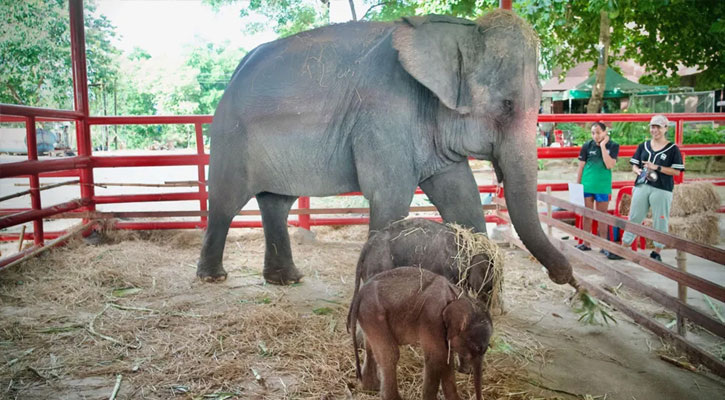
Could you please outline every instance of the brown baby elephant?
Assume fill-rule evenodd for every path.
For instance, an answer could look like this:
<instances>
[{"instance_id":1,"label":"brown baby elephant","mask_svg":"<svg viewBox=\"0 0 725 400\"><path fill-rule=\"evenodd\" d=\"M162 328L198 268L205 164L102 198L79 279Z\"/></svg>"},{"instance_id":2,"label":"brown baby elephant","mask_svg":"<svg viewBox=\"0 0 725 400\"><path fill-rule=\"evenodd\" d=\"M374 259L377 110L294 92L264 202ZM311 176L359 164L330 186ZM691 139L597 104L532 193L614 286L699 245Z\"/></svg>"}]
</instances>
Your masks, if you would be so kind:
<instances>
[{"instance_id":1,"label":"brown baby elephant","mask_svg":"<svg viewBox=\"0 0 725 400\"><path fill-rule=\"evenodd\" d=\"M361 284L377 273L402 266L412 266L429 270L445 277L451 282L471 293L488 306L493 289L494 262L491 254L478 250L469 255L463 248L464 244L454 228L448 225L420 218L412 218L393 222L385 228L371 235L361 251L356 270L355 285L355 293ZM496 253L494 245L491 253Z\"/></svg>"},{"instance_id":2,"label":"brown baby elephant","mask_svg":"<svg viewBox=\"0 0 725 400\"><path fill-rule=\"evenodd\" d=\"M423 400L435 400L440 385L447 400L460 400L456 388L452 352L467 360L474 368L473 373L476 399L481 400L481 365L493 330L490 316L464 293L441 276L421 268L401 267L375 275L363 285L352 301L349 321L355 350L357 375L365 389L372 390L380 388L382 400L401 400L397 386L396 368L399 357L398 345L418 344L423 348L425 362L424 369ZM358 322L366 339L366 358L361 372L357 347L356 327ZM380 383L376 374L380 368Z\"/></svg>"}]
</instances>

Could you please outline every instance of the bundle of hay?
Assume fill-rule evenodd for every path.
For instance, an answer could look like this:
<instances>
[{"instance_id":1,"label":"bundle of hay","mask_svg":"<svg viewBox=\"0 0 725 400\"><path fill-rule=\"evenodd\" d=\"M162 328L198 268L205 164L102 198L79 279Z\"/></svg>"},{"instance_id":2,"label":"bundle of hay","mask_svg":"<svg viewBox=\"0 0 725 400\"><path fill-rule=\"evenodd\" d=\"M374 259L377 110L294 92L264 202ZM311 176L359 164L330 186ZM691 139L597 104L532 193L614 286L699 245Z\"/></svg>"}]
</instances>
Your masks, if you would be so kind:
<instances>
[{"instance_id":1,"label":"bundle of hay","mask_svg":"<svg viewBox=\"0 0 725 400\"><path fill-rule=\"evenodd\" d=\"M485 235L481 233L474 233L471 228L465 228L456 224L447 224L455 232L458 252L455 258L459 274L458 286L463 288L462 284L466 281L472 264L471 260L475 255L484 254L488 261L488 265L483 267L486 271L486 275L480 288L468 288L468 294L473 298L478 298L486 283L492 282L492 291L488 295L488 299L486 302L486 308L490 311L495 307L503 315L503 300L501 296L503 281L503 271L504 257L498 246Z\"/></svg>"},{"instance_id":2,"label":"bundle of hay","mask_svg":"<svg viewBox=\"0 0 725 400\"><path fill-rule=\"evenodd\" d=\"M673 198L670 217L684 217L695 214L716 212L720 206L721 200L713 184L705 182L691 183L676 185L673 191Z\"/></svg>"},{"instance_id":3,"label":"bundle of hay","mask_svg":"<svg viewBox=\"0 0 725 400\"><path fill-rule=\"evenodd\" d=\"M676 185L674 189L669 222L669 233L688 240L709 245L717 245L720 239L719 226L719 216L716 212L720 206L720 198L712 184L703 182ZM648 227L652 227L651 212L643 223ZM649 248L654 246L652 239L647 239L646 246ZM623 204L625 198L630 196L624 196L621 203ZM628 200L627 211L629 207Z\"/></svg>"}]
</instances>

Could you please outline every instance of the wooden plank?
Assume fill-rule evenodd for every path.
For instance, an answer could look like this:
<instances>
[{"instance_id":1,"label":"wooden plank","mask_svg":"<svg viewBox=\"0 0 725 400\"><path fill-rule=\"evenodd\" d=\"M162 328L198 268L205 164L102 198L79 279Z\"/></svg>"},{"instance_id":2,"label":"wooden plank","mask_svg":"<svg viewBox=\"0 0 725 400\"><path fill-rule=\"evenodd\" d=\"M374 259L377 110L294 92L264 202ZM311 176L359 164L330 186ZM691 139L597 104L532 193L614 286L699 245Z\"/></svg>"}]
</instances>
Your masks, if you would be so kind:
<instances>
[{"instance_id":1,"label":"wooden plank","mask_svg":"<svg viewBox=\"0 0 725 400\"><path fill-rule=\"evenodd\" d=\"M725 250L710 246L697 243L684 239L646 227L640 224L635 224L608 214L584 207L576 205L567 201L541 193L538 193L538 199L542 201L577 213L586 217L594 219L619 228L651 239L664 244L671 248L679 249L725 266Z\"/></svg>"},{"instance_id":2,"label":"wooden plank","mask_svg":"<svg viewBox=\"0 0 725 400\"><path fill-rule=\"evenodd\" d=\"M672 332L664 326L631 308L618 298L612 295L608 292L590 283L574 272L574 276L580 287L586 289L594 296L612 305L619 311L630 317L638 324L644 327L660 337L667 339L675 345L679 350L683 352L694 362L702 364L721 377L725 378L725 364L721 361L704 350L689 342L681 336ZM509 235L505 235L506 238L528 253L528 251L520 240L514 238Z\"/></svg>"},{"instance_id":3,"label":"wooden plank","mask_svg":"<svg viewBox=\"0 0 725 400\"><path fill-rule=\"evenodd\" d=\"M543 216L541 216L541 220L561 230L577 236L609 251L631 260L648 269L668 278L676 281L719 300L725 302L725 287L690 273L684 272L666 264L656 261L645 255L640 254L622 246L578 229L560 221Z\"/></svg>"},{"instance_id":4,"label":"wooden plank","mask_svg":"<svg viewBox=\"0 0 725 400\"><path fill-rule=\"evenodd\" d=\"M725 364L717 358L687 340L681 336L671 331L661 324L656 321L651 319L630 307L620 299L606 291L584 280L579 275L574 274L581 287L586 289L597 298L608 303L613 306L619 311L627 315L631 318L638 324L649 330L658 336L666 339L675 345L678 349L686 354L690 360L703 365L719 376L725 378Z\"/></svg>"},{"instance_id":5,"label":"wooden plank","mask_svg":"<svg viewBox=\"0 0 725 400\"><path fill-rule=\"evenodd\" d=\"M661 305L677 313L682 315L698 325L719 336L725 339L725 325L701 312L676 298L667 294L661 290L650 286L636 279L630 275L618 270L604 261L595 258L586 253L576 249L564 241L556 239L553 242L564 254L592 267L602 273L613 281L620 282L625 286L637 293L650 298Z\"/></svg>"}]
</instances>

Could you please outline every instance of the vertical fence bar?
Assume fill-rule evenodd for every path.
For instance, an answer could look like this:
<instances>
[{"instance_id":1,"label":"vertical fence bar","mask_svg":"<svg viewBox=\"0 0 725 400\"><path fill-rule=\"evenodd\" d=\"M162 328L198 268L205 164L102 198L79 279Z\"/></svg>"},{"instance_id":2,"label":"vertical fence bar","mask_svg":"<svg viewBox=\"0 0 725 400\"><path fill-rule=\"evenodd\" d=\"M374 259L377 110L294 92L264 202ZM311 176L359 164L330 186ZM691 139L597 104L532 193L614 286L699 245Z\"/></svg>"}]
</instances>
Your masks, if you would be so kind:
<instances>
[{"instance_id":1,"label":"vertical fence bar","mask_svg":"<svg viewBox=\"0 0 725 400\"><path fill-rule=\"evenodd\" d=\"M207 202L206 195L207 191L206 186L206 182L205 165L202 157L205 153L203 135L202 123L196 121L195 126L196 147L198 158L197 171L198 169L198 190L201 196L200 201L200 211L207 211ZM207 225L207 216L201 216L201 221L205 229Z\"/></svg>"},{"instance_id":2,"label":"vertical fence bar","mask_svg":"<svg viewBox=\"0 0 725 400\"><path fill-rule=\"evenodd\" d=\"M87 73L83 5L83 0L69 0L69 7L72 65L75 109L83 114L82 118L76 121L76 129L78 153L81 157L91 156L92 148L90 126L88 122L89 110ZM94 188L93 167L89 166L80 170L80 192L83 199L93 200L94 195ZM91 202L85 209L95 211L95 204Z\"/></svg>"},{"instance_id":3,"label":"vertical fence bar","mask_svg":"<svg viewBox=\"0 0 725 400\"><path fill-rule=\"evenodd\" d=\"M299 227L303 228L310 231L310 214L300 214L298 218L299 223ZM310 206L310 198L306 196L303 196L298 198L298 209L303 210L309 210Z\"/></svg>"},{"instance_id":4,"label":"vertical fence bar","mask_svg":"<svg viewBox=\"0 0 725 400\"><path fill-rule=\"evenodd\" d=\"M550 219L551 218L553 217L552 212L552 206L551 204L547 202L547 215ZM552 235L552 225L547 224L547 226L548 236L551 237ZM551 195L552 194L551 187L547 185L546 189L546 193L547 195Z\"/></svg>"},{"instance_id":5,"label":"vertical fence bar","mask_svg":"<svg viewBox=\"0 0 725 400\"><path fill-rule=\"evenodd\" d=\"M687 253L677 248L676 258L678 269L683 272L687 272L687 267L686 263L687 257ZM680 336L685 337L686 333L685 319L681 315L680 313L677 313L677 323L677 331ZM682 284L678 282L678 299L684 303L687 303L687 286Z\"/></svg>"},{"instance_id":6,"label":"vertical fence bar","mask_svg":"<svg viewBox=\"0 0 725 400\"><path fill-rule=\"evenodd\" d=\"M38 160L36 128L36 118L31 116L26 118L26 139L28 160L33 161ZM32 173L29 178L30 190L31 206L33 210L39 210L42 208L39 187L39 175L36 173ZM33 219L33 233L34 243L39 246L42 246L44 242L43 225L42 218Z\"/></svg>"},{"instance_id":7,"label":"vertical fence bar","mask_svg":"<svg viewBox=\"0 0 725 400\"><path fill-rule=\"evenodd\" d=\"M675 144L679 146L683 145L684 137L684 122L682 119L678 119L676 123L675 136ZM680 173L674 176L675 184L681 184L684 179L684 172L680 172ZM685 156L683 154L683 163Z\"/></svg>"}]
</instances>

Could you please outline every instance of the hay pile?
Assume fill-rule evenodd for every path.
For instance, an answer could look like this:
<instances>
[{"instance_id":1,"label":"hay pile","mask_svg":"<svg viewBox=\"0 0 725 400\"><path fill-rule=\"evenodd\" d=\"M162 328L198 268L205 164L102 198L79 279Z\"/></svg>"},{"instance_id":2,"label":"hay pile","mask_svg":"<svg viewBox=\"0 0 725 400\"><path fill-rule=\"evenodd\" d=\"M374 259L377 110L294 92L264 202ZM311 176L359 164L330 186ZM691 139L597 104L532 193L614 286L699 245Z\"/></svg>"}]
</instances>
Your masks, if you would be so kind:
<instances>
[{"instance_id":1,"label":"hay pile","mask_svg":"<svg viewBox=\"0 0 725 400\"><path fill-rule=\"evenodd\" d=\"M468 294L473 298L479 298L481 293L488 282L492 283L492 290L487 296L486 306L489 312L495 308L502 314L504 313L502 295L504 257L498 246L485 235L481 233L476 233L470 228L465 228L456 224L446 224L452 229L456 236L455 240L458 250L455 258L458 271L459 280L457 284L459 287L463 287L463 283L467 281L470 269L474 267L472 262L473 256L484 254L488 265L484 266L486 273L481 288L468 288Z\"/></svg>"},{"instance_id":2,"label":"hay pile","mask_svg":"<svg viewBox=\"0 0 725 400\"><path fill-rule=\"evenodd\" d=\"M287 287L265 285L260 273L265 251L262 230L234 230L229 234L224 259L229 279L215 286L196 281L194 264L201 244L201 232L110 232L110 239L95 247L78 241L0 274L0 386L8 398L38 399L55 398L108 398L118 374L123 377L118 398L159 399L177 398L339 399L343 398L378 399L379 393L362 393L355 378L352 342L344 324L353 287L355 263L367 234L366 227L351 227L344 229L320 228L315 245L293 246L297 265L307 276L304 283ZM489 398L529 399L523 367L545 350L520 329L507 326L505 321L496 321L495 338L485 360L484 395ZM404 347L399 367L400 393L406 398L421 398L423 358L419 348ZM471 378L457 373L459 392L464 399L473 397Z\"/></svg>"},{"instance_id":3,"label":"hay pile","mask_svg":"<svg viewBox=\"0 0 725 400\"><path fill-rule=\"evenodd\" d=\"M669 222L669 233L696 242L711 245L717 245L720 241L718 208L720 207L721 200L715 188L711 183L703 182L696 182L676 185L674 189ZM624 195L620 204L620 214L628 216L632 196ZM643 223L648 227L652 226L650 211L647 218ZM647 248L653 247L652 239L647 239Z\"/></svg>"}]
</instances>

